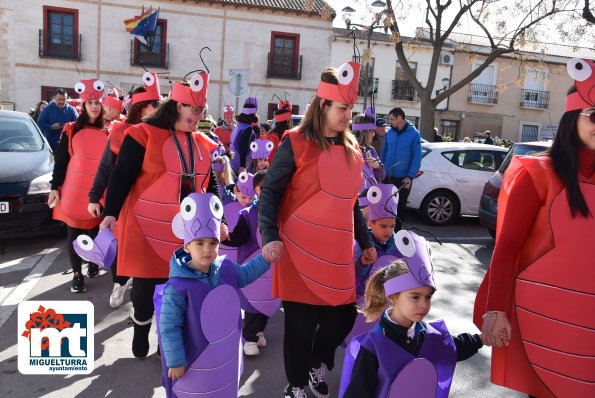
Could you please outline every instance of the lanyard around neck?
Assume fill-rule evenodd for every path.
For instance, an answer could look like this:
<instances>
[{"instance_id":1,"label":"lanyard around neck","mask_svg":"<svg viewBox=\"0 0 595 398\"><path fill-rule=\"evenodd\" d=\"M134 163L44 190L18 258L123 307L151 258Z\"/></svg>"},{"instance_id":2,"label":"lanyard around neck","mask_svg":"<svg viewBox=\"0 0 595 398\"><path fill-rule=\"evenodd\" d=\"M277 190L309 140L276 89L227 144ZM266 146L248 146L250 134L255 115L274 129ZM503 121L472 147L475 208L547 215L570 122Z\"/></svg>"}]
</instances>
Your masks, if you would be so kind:
<instances>
[{"instance_id":1,"label":"lanyard around neck","mask_svg":"<svg viewBox=\"0 0 595 398\"><path fill-rule=\"evenodd\" d=\"M186 158L179 141L173 129L170 129L170 133L175 144L178 155L180 160L182 164L183 171L183 175L192 178L193 189L195 189L195 164L194 149L192 143L192 137L190 132L185 133L187 141L188 152L189 158L189 162L186 161Z\"/></svg>"}]
</instances>

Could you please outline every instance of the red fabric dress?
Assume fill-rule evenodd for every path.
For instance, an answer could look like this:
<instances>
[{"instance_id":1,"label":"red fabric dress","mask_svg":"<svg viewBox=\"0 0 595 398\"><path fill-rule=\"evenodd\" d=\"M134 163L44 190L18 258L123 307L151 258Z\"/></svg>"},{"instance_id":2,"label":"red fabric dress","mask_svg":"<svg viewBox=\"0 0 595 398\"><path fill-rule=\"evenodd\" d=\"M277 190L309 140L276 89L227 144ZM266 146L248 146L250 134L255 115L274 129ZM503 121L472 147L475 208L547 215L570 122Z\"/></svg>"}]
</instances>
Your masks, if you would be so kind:
<instances>
[{"instance_id":1,"label":"red fabric dress","mask_svg":"<svg viewBox=\"0 0 595 398\"><path fill-rule=\"evenodd\" d=\"M101 217L96 218L90 215L87 209L89 201L88 194L90 190L108 139L108 132L99 128L87 127L80 130L74 135L74 123L67 123L62 134L68 137L68 150L70 157L64 182L60 188L60 199L53 211L53 218L62 221L72 228L91 229L99 225L103 221Z\"/></svg>"},{"instance_id":2,"label":"red fabric dress","mask_svg":"<svg viewBox=\"0 0 595 398\"><path fill-rule=\"evenodd\" d=\"M353 210L363 176L363 161L359 150L354 158L347 160L344 147L333 144L328 150L322 150L304 138L302 133L290 130L286 139L290 139L294 155L296 170L286 189L279 211L279 233L284 245L282 256L277 265L273 267L273 296L285 301L290 301L316 305L341 305L355 302L355 272L353 258L354 223Z\"/></svg>"},{"instance_id":3,"label":"red fabric dress","mask_svg":"<svg viewBox=\"0 0 595 398\"><path fill-rule=\"evenodd\" d=\"M175 215L179 213L181 176L183 169L175 144L170 135L170 131L143 123L127 128L126 133L146 149L141 171L122 208L118 222L118 258L123 260L118 265L118 275L146 278L167 278L169 274L169 262L174 251L184 243L174 235L172 229L172 221ZM192 132L195 160L196 192L205 192L208 185L208 176L210 164L210 152L218 146L201 132ZM186 134L176 130L176 135L186 158L188 157Z\"/></svg>"},{"instance_id":4,"label":"red fabric dress","mask_svg":"<svg viewBox=\"0 0 595 398\"><path fill-rule=\"evenodd\" d=\"M595 396L595 257L592 252L595 242L595 218L578 215L572 218L564 185L554 170L549 157L515 157L505 175L499 201L496 247L490 267L479 289L475 304L474 321L479 328L483 322L481 317L488 309L507 312L512 328L512 338L508 347L493 348L492 363L492 382L537 397L579 397ZM578 151L580 188L591 211L595 215L595 151L582 149Z\"/></svg>"},{"instance_id":5,"label":"red fabric dress","mask_svg":"<svg viewBox=\"0 0 595 398\"><path fill-rule=\"evenodd\" d=\"M118 156L120 148L122 144L125 135L124 134L125 130L129 128L129 127L133 125L123 122L119 121L114 121L111 128L110 135L110 148L114 155Z\"/></svg>"}]
</instances>

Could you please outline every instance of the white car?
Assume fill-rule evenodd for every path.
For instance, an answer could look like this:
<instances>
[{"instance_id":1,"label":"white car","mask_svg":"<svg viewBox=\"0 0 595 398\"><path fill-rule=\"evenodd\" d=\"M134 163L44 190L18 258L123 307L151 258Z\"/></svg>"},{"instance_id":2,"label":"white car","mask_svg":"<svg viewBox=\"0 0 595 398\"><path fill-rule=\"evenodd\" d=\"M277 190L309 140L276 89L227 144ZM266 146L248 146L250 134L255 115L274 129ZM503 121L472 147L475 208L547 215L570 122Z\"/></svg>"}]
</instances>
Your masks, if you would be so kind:
<instances>
[{"instance_id":1,"label":"white car","mask_svg":"<svg viewBox=\"0 0 595 398\"><path fill-rule=\"evenodd\" d=\"M499 167L508 152L507 148L484 144L466 143L443 143L422 143L422 159L419 176L413 181L413 187L408 199L407 207L419 210L423 219L433 225L444 225L453 221L460 215L478 216L480 200L485 183Z\"/></svg>"}]
</instances>

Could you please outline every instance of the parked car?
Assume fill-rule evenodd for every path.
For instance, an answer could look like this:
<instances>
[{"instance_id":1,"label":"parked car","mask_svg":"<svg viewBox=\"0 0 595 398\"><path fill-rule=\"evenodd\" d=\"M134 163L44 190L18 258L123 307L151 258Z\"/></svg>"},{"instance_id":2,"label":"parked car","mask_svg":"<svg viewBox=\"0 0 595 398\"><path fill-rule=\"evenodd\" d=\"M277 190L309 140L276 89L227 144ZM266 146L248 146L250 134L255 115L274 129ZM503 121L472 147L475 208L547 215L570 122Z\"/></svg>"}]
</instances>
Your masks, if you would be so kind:
<instances>
[{"instance_id":1,"label":"parked car","mask_svg":"<svg viewBox=\"0 0 595 398\"><path fill-rule=\"evenodd\" d=\"M28 114L19 112L0 110L0 239L38 235L57 231L63 228L63 224L52 219L52 214L47 204L53 167L53 155L45 138L40 130Z\"/></svg>"},{"instance_id":2,"label":"parked car","mask_svg":"<svg viewBox=\"0 0 595 398\"><path fill-rule=\"evenodd\" d=\"M422 143L422 158L420 174L414 181L408 200L408 207L418 210L425 221L434 225L445 225L451 223L460 215L478 216L479 202L482 190L486 180L499 168L507 153L507 149L491 145L468 143L455 143L443 142L441 143Z\"/></svg>"},{"instance_id":3,"label":"parked car","mask_svg":"<svg viewBox=\"0 0 595 398\"><path fill-rule=\"evenodd\" d=\"M478 215L480 223L487 228L492 237L495 237L496 231L497 209L499 195L504 173L508 167L514 155L535 155L543 153L548 150L551 146L552 141L537 141L535 142L516 143L510 150L499 168L488 180L485 184L481 198Z\"/></svg>"}]
</instances>

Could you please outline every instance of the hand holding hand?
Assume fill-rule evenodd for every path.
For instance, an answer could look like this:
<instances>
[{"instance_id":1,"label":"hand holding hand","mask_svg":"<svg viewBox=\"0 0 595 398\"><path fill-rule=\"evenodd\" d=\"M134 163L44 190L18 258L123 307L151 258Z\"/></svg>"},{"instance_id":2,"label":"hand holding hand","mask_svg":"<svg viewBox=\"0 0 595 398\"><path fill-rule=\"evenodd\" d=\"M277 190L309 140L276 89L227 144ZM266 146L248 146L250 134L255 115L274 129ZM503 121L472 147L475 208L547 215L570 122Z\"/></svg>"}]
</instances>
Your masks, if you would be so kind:
<instances>
[{"instance_id":1,"label":"hand holding hand","mask_svg":"<svg viewBox=\"0 0 595 398\"><path fill-rule=\"evenodd\" d=\"M169 368L168 371L168 377L174 380L178 380L179 379L183 376L185 371L184 366L180 366L182 367L173 368Z\"/></svg>"},{"instance_id":2,"label":"hand holding hand","mask_svg":"<svg viewBox=\"0 0 595 398\"><path fill-rule=\"evenodd\" d=\"M89 203L88 206L88 211L92 216L96 218L100 216L101 215L101 211L99 203Z\"/></svg>"},{"instance_id":3,"label":"hand holding hand","mask_svg":"<svg viewBox=\"0 0 595 398\"><path fill-rule=\"evenodd\" d=\"M266 244L262 249L262 254L265 260L270 263L278 261L281 257L283 249L283 241L273 241Z\"/></svg>"},{"instance_id":4,"label":"hand holding hand","mask_svg":"<svg viewBox=\"0 0 595 398\"><path fill-rule=\"evenodd\" d=\"M60 195L58 190L51 190L49 195L47 205L51 208L55 207L59 199Z\"/></svg>"},{"instance_id":5,"label":"hand holding hand","mask_svg":"<svg viewBox=\"0 0 595 398\"><path fill-rule=\"evenodd\" d=\"M109 228L111 232L113 232L116 225L116 218L112 216L106 216L99 226L99 229L102 230L106 228Z\"/></svg>"},{"instance_id":6,"label":"hand holding hand","mask_svg":"<svg viewBox=\"0 0 595 398\"><path fill-rule=\"evenodd\" d=\"M509 344L511 333L511 326L504 312L494 311L490 311L483 315L484 321L482 328L482 335L484 335L488 346L492 345L498 348Z\"/></svg>"}]
</instances>

